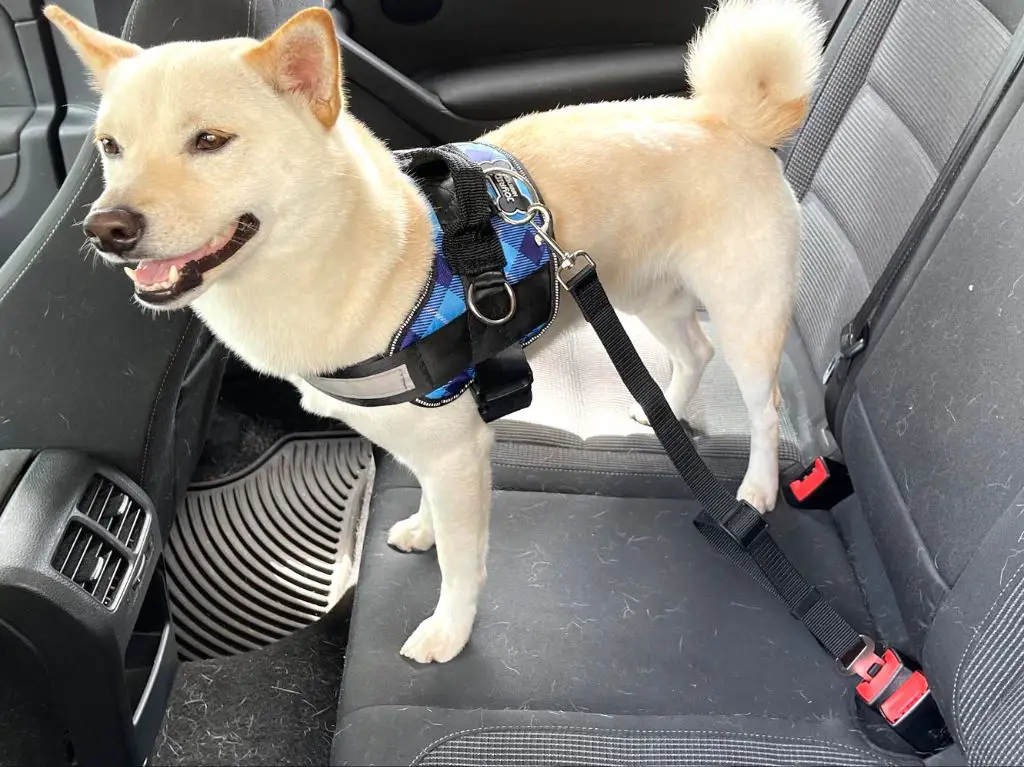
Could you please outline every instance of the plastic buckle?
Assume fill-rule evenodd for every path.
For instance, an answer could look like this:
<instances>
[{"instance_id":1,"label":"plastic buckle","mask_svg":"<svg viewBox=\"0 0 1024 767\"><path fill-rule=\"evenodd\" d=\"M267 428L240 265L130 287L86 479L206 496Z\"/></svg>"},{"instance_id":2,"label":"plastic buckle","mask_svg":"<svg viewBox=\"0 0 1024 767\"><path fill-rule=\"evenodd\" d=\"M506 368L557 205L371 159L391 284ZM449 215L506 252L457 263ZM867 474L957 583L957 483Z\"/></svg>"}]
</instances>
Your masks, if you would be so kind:
<instances>
[{"instance_id":1,"label":"plastic buckle","mask_svg":"<svg viewBox=\"0 0 1024 767\"><path fill-rule=\"evenodd\" d=\"M494 357L477 364L475 370L475 376L472 387L480 416L485 422L489 423L530 406L532 402L532 392L533 374L522 348L515 345Z\"/></svg>"},{"instance_id":2,"label":"plastic buckle","mask_svg":"<svg viewBox=\"0 0 1024 767\"><path fill-rule=\"evenodd\" d=\"M767 524L762 515L758 510L745 501L738 500L735 507L721 520L720 527L737 543L744 549L748 549L767 529ZM747 529L734 529L730 524L742 512L748 523Z\"/></svg>"},{"instance_id":3,"label":"plastic buckle","mask_svg":"<svg viewBox=\"0 0 1024 767\"><path fill-rule=\"evenodd\" d=\"M788 505L794 508L813 509L830 509L853 492L852 484L845 466L837 461L817 455L810 465L800 470L797 474L789 473L783 477L782 490Z\"/></svg>"},{"instance_id":4,"label":"plastic buckle","mask_svg":"<svg viewBox=\"0 0 1024 767\"><path fill-rule=\"evenodd\" d=\"M879 657L874 650L874 643L870 638L861 636L865 643L864 649L845 667L863 680L855 686L858 697L871 708L879 713L889 726L909 744L921 753L933 753L949 745L952 740L924 674L919 670L909 668L895 651L888 649Z\"/></svg>"}]
</instances>

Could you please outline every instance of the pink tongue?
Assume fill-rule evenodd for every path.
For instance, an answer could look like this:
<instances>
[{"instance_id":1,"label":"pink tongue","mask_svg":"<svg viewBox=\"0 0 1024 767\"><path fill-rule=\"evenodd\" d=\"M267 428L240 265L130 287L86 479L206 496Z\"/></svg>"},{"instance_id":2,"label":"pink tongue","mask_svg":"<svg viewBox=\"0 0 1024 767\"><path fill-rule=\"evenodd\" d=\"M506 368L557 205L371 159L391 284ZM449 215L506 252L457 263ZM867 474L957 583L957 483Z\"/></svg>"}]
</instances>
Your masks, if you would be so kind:
<instances>
[{"instance_id":1,"label":"pink tongue","mask_svg":"<svg viewBox=\"0 0 1024 767\"><path fill-rule=\"evenodd\" d=\"M179 271L189 262L203 255L193 253L171 259L141 261L135 272L135 280L141 284L150 284L159 283L169 279L171 266L177 266Z\"/></svg>"}]
</instances>

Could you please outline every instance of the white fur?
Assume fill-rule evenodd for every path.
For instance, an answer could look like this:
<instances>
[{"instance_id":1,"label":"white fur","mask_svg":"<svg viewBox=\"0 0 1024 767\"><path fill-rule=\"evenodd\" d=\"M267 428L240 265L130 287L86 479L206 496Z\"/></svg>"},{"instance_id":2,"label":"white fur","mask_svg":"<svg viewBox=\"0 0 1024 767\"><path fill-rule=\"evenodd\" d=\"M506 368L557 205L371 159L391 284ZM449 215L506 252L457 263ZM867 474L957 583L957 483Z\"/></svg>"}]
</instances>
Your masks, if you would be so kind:
<instances>
[{"instance_id":1,"label":"white fur","mask_svg":"<svg viewBox=\"0 0 1024 767\"><path fill-rule=\"evenodd\" d=\"M262 221L259 234L229 261L208 274L201 290L185 298L220 339L255 370L294 382L308 411L342 419L412 468L424 491L418 512L392 528L388 541L401 550L423 550L436 543L443 581L437 607L405 643L401 653L420 662L447 661L459 653L469 638L484 577L490 497L490 429L480 421L470 395L439 409L404 405L364 409L337 402L309 387L301 378L348 365L383 351L429 275L433 243L424 200L369 130L343 111L334 125L333 103L309 97L323 82L301 66L302 93L279 92L274 53L262 47L259 73L251 64L257 42L231 41L170 44L129 56L100 57L105 93L96 129L123 144L123 156L105 161L106 189L96 206L130 205L145 213L148 223L141 250L164 258L198 247L237 216L250 211ZM698 296L710 312L752 418L751 459L738 495L765 511L773 507L778 487L777 372L793 297L800 229L798 206L769 147L798 127L819 62L820 28L807 3L797 0L728 0L700 36L687 61L696 96L586 105L523 117L483 138L517 155L531 171L554 215L561 244L590 251L616 307L639 315L672 356L674 373L666 395L681 417L714 350L694 316ZM330 23L312 10L277 35L296 35L277 44L304 62L333 60L332 50L302 51L301 46L328 44L303 25ZM215 155L196 157L182 148L200 128L218 128L238 137ZM565 300L559 328L579 319Z\"/></svg>"}]
</instances>

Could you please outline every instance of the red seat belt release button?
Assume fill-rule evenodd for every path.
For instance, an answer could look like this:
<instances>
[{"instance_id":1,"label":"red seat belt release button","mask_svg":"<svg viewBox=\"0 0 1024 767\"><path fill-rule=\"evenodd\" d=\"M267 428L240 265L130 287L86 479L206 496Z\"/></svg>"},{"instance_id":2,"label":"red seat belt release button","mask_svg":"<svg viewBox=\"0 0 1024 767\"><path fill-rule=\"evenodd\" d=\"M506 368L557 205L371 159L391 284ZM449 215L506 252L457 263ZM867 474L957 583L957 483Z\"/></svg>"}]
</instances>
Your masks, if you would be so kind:
<instances>
[{"instance_id":1,"label":"red seat belt release button","mask_svg":"<svg viewBox=\"0 0 1024 767\"><path fill-rule=\"evenodd\" d=\"M815 458L809 470L802 476L789 482L790 490L797 501L803 502L821 487L830 478L830 472L823 458L819 456Z\"/></svg>"},{"instance_id":2,"label":"red seat belt release button","mask_svg":"<svg viewBox=\"0 0 1024 767\"><path fill-rule=\"evenodd\" d=\"M863 680L856 687L857 694L870 706L878 711L890 725L898 725L930 692L928 682L921 672L908 670L896 653L889 648L880 657L871 652L859 659L853 669Z\"/></svg>"},{"instance_id":3,"label":"red seat belt release button","mask_svg":"<svg viewBox=\"0 0 1024 767\"><path fill-rule=\"evenodd\" d=\"M919 671L915 671L906 681L881 704L879 710L883 717L892 725L900 723L930 692L928 683L924 675Z\"/></svg>"}]
</instances>

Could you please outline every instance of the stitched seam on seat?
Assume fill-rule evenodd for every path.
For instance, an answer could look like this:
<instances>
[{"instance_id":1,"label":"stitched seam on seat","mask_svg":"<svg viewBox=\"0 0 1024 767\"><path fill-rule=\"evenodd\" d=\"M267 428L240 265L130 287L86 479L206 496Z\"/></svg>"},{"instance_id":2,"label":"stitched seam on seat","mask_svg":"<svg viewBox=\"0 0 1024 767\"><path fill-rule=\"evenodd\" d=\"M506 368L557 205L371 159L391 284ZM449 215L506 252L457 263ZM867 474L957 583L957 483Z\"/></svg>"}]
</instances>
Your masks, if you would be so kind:
<instances>
[{"instance_id":1,"label":"stitched seam on seat","mask_svg":"<svg viewBox=\"0 0 1024 767\"><path fill-rule=\"evenodd\" d=\"M903 492L890 466L889 459L882 447L871 421L867 414L867 409L860 395L855 395L865 432L870 441L871 447L880 458L881 470L885 472L897 490L906 512L906 517L916 545L920 546L922 551L930 552L915 520L912 513L909 501L903 496ZM952 587L939 571L932 557L928 556L923 559L924 566L928 569L930 574L943 589L948 594ZM934 613L929 619L934 619ZM850 405L855 401L851 399Z\"/></svg>"},{"instance_id":2,"label":"stitched seam on seat","mask_svg":"<svg viewBox=\"0 0 1024 767\"><path fill-rule=\"evenodd\" d=\"M871 80L870 73L862 87L862 95L876 98L876 103L882 106L894 119L896 123L910 140L911 149L931 168L933 175L937 178L943 163L936 163L935 159L931 157L923 141L914 131L912 126L897 110L886 95Z\"/></svg>"},{"instance_id":3,"label":"stitched seam on seat","mask_svg":"<svg viewBox=\"0 0 1024 767\"><path fill-rule=\"evenodd\" d=\"M94 154L93 158L85 172L82 180L72 195L66 207L45 238L32 255L26 264L6 289L0 297L0 303L3 302L36 261L41 253L64 222L68 214L77 201L80 194L89 180L99 156Z\"/></svg>"},{"instance_id":4,"label":"stitched seam on seat","mask_svg":"<svg viewBox=\"0 0 1024 767\"><path fill-rule=\"evenodd\" d=\"M131 42L134 42L134 25L138 10L145 2L145 0L135 0L132 5L129 13L129 17L125 29L124 38Z\"/></svg>"},{"instance_id":5,"label":"stitched seam on seat","mask_svg":"<svg viewBox=\"0 0 1024 767\"><path fill-rule=\"evenodd\" d=\"M610 729L567 725L563 726L539 726L533 725L528 728L534 731L557 732L594 733L612 735L620 734L629 736L644 735L688 735L721 736L736 738L747 738L782 745L788 743L809 744L818 746L823 745L832 751L840 751L865 756L872 759L884 758L882 755L842 744L835 744L825 740L754 733L707 730L688 730ZM524 728L518 726L493 726L467 729L448 734L436 740L423 749L413 760L412 765L416 765L431 751L444 742L468 735L492 732L513 732Z\"/></svg>"},{"instance_id":6,"label":"stitched seam on seat","mask_svg":"<svg viewBox=\"0 0 1024 767\"><path fill-rule=\"evenodd\" d=\"M152 436L156 415L167 379L181 349L187 337L195 315L190 315L177 345L166 367L155 398L148 425L140 473L140 480L145 481Z\"/></svg>"},{"instance_id":7,"label":"stitched seam on seat","mask_svg":"<svg viewBox=\"0 0 1024 767\"><path fill-rule=\"evenodd\" d=\"M549 466L541 464L519 464L502 461L493 461L493 465L516 469L535 469L545 471L569 473L581 473L607 476L628 477L647 477L678 478L682 481L680 475L676 472L620 472L586 469L578 469L567 467Z\"/></svg>"}]
</instances>

